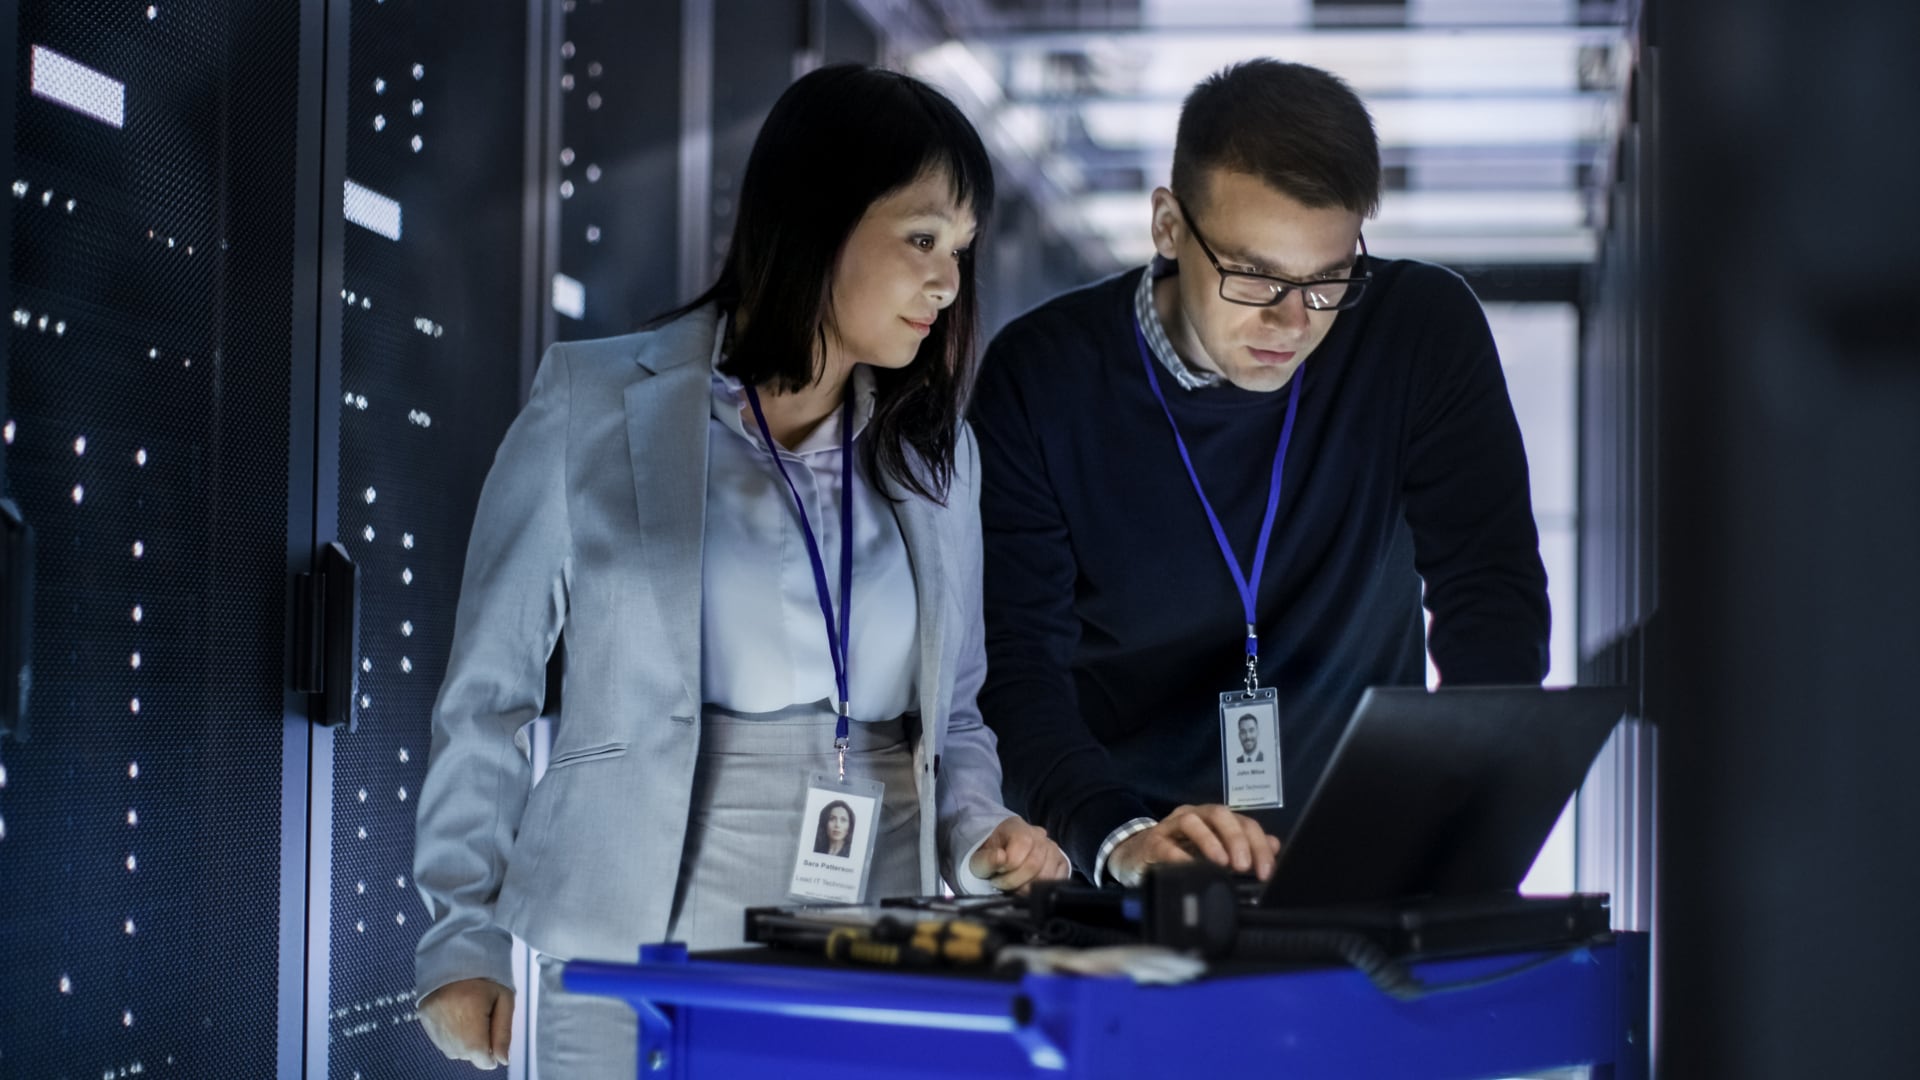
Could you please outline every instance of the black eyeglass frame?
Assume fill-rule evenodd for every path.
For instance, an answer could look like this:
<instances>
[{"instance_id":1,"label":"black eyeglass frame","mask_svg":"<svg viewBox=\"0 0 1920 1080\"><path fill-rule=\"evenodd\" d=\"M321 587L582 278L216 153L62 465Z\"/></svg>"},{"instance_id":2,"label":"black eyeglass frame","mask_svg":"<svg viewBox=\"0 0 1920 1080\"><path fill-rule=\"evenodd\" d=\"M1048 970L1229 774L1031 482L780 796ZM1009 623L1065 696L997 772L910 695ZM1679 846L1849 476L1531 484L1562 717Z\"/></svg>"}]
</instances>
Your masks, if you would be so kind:
<instances>
[{"instance_id":1,"label":"black eyeglass frame","mask_svg":"<svg viewBox=\"0 0 1920 1080\"><path fill-rule=\"evenodd\" d=\"M1174 200L1194 238L1220 278L1218 290L1221 299L1241 306L1270 307L1282 303L1290 291L1300 290L1304 307L1314 311L1335 311L1350 310L1360 302L1372 277L1371 270L1364 270L1357 276L1341 278L1326 278L1311 282L1298 282L1271 275L1225 269L1198 229L1193 216L1182 200L1176 195ZM1228 278L1241 278L1259 281L1273 291L1271 298L1264 302L1237 298L1227 295ZM1331 285L1344 285L1346 289L1341 298L1332 305L1318 307L1310 298L1313 290ZM1369 258L1363 232L1357 235L1359 250L1354 266L1360 267L1359 260Z\"/></svg>"}]
</instances>

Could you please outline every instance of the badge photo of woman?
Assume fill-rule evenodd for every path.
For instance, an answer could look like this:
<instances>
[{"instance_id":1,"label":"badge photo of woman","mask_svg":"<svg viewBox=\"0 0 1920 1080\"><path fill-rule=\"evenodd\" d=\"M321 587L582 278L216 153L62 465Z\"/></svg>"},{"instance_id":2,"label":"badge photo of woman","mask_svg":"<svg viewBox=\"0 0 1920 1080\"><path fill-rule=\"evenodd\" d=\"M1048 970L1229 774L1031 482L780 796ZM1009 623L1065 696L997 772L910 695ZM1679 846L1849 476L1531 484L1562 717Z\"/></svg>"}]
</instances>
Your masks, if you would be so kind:
<instances>
[{"instance_id":1,"label":"badge photo of woman","mask_svg":"<svg viewBox=\"0 0 1920 1080\"><path fill-rule=\"evenodd\" d=\"M993 169L977 133L954 105L926 83L884 69L836 64L803 75L776 100L747 159L727 258L712 289L632 335L552 345L484 483L468 545L451 649L433 714L431 755L416 822L415 881L434 920L415 949L421 1026L446 1055L489 1068L509 1058L515 935L539 953L536 1065L548 1077L634 1076L638 1043L634 1012L618 1000L564 992L560 975L569 959L631 962L641 944L669 940L708 950L742 943L745 907L782 903L806 822L793 798L810 774L836 770L837 702L847 702L846 775L884 787L860 826L873 841L866 895L983 894L1068 875L1067 859L1050 839L1004 806L996 744L974 701L985 672L978 448L960 413L976 367L977 306L971 245L993 202ZM565 632L564 690L545 773L535 785L522 727L543 713L547 661Z\"/></svg>"},{"instance_id":2,"label":"badge photo of woman","mask_svg":"<svg viewBox=\"0 0 1920 1080\"><path fill-rule=\"evenodd\" d=\"M814 848L816 853L843 858L851 857L854 842L855 814L849 805L841 800L835 800L823 807L818 820Z\"/></svg>"}]
</instances>

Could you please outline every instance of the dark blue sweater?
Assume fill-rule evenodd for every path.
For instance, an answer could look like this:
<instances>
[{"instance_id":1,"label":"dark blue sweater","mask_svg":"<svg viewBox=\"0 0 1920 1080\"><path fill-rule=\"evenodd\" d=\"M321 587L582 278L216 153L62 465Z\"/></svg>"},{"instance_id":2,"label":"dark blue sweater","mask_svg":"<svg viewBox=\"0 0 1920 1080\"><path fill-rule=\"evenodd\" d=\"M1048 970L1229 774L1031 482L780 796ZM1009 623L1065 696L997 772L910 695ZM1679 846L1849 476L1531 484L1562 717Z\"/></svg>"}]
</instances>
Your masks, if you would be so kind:
<instances>
[{"instance_id":1,"label":"dark blue sweater","mask_svg":"<svg viewBox=\"0 0 1920 1080\"><path fill-rule=\"evenodd\" d=\"M988 673L979 706L998 736L1009 806L1048 829L1084 874L1110 831L1136 816L1163 816L1178 804L1222 802L1217 694L1242 686L1244 620L1236 591L1143 370L1131 327L1136 270L1064 295L1014 320L989 346L970 414L982 455ZM1350 712L1369 685L1422 685L1428 647L1445 683L1539 683L1546 670L1549 613L1522 444L1487 321L1465 282L1447 270L1415 262L1370 260L1375 280L1361 306L1342 314L1302 369L1302 394L1258 608L1262 685L1278 688L1286 807L1253 815L1283 837L1321 774ZM1225 386L1186 391L1157 369L1200 478L1242 565L1250 567L1288 395ZM1423 636L1422 582L1432 630Z\"/></svg>"}]
</instances>

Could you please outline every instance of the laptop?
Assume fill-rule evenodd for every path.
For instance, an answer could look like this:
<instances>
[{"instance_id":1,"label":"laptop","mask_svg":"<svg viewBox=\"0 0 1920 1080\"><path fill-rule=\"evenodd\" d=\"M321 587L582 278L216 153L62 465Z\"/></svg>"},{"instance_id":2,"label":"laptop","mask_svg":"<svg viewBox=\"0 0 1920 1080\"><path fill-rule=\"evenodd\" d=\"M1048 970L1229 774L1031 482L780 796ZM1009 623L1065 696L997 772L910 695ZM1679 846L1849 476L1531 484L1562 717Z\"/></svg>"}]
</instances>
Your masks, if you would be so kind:
<instances>
[{"instance_id":1,"label":"laptop","mask_svg":"<svg viewBox=\"0 0 1920 1080\"><path fill-rule=\"evenodd\" d=\"M1284 847L1258 905L1263 908L1306 908L1426 899L1472 899L1515 895L1560 814L1630 703L1626 691L1615 687L1551 689L1525 687L1373 688L1366 691Z\"/></svg>"}]
</instances>

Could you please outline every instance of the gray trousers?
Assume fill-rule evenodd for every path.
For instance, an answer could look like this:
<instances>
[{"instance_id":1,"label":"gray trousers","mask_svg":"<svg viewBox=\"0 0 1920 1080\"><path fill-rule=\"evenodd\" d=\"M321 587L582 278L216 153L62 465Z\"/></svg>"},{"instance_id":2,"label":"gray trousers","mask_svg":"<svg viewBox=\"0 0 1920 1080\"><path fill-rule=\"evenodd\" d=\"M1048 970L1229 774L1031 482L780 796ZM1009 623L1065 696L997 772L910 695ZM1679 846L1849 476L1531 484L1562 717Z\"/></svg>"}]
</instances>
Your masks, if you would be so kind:
<instances>
[{"instance_id":1,"label":"gray trousers","mask_svg":"<svg viewBox=\"0 0 1920 1080\"><path fill-rule=\"evenodd\" d=\"M705 709L685 847L682 855L668 937L698 951L743 945L745 908L784 903L803 823L811 843L813 825L799 821L809 772L833 772L837 764L832 745L835 722L832 712L810 705L752 717ZM536 1011L534 1080L631 1080L637 1073L637 1018L620 999L566 993L560 986L561 961L541 955ZM868 899L919 893L919 811L910 745L901 721L852 724L846 774L886 784L867 893Z\"/></svg>"}]
</instances>

